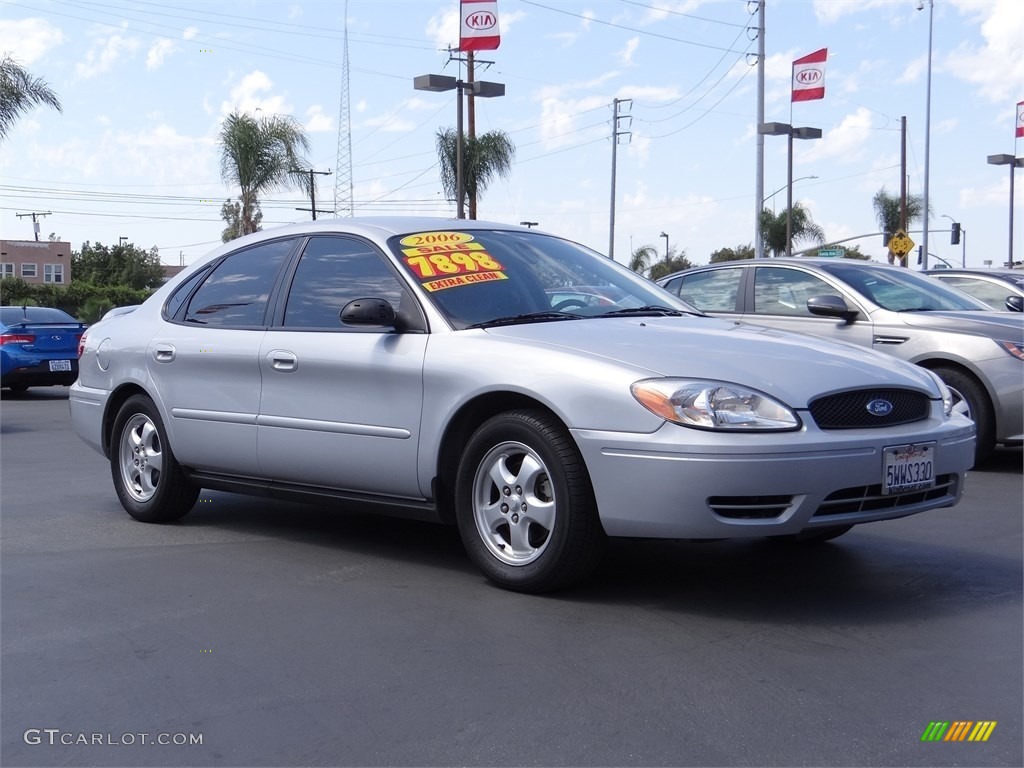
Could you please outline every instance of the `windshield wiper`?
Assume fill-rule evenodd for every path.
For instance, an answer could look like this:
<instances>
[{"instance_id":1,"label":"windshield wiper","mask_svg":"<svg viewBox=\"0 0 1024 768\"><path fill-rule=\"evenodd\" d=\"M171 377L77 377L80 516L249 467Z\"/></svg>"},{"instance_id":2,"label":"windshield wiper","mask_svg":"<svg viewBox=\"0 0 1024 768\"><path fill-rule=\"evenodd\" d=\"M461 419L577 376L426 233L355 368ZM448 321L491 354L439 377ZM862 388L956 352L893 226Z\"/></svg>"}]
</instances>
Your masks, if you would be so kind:
<instances>
[{"instance_id":1,"label":"windshield wiper","mask_svg":"<svg viewBox=\"0 0 1024 768\"><path fill-rule=\"evenodd\" d=\"M646 305L638 307L626 308L609 311L596 316L597 317L608 317L632 315L651 316L681 316L685 314L697 314L695 313L690 313L660 305Z\"/></svg>"},{"instance_id":2,"label":"windshield wiper","mask_svg":"<svg viewBox=\"0 0 1024 768\"><path fill-rule=\"evenodd\" d=\"M530 313L501 317L468 325L467 328L482 328L495 326L521 324L535 322L543 322L563 320L575 320L582 319L582 316L566 312L552 311L539 311Z\"/></svg>"}]
</instances>

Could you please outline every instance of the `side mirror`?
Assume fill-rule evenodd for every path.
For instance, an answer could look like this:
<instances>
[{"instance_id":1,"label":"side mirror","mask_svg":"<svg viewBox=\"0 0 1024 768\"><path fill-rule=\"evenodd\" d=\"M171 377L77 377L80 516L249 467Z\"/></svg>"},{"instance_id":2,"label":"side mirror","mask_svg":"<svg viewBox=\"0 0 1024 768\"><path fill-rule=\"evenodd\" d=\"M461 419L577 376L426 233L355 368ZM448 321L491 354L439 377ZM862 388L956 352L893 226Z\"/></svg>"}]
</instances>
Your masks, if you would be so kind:
<instances>
[{"instance_id":1,"label":"side mirror","mask_svg":"<svg viewBox=\"0 0 1024 768\"><path fill-rule=\"evenodd\" d=\"M842 297L837 295L821 295L808 298L807 303L807 309L813 315L827 317L839 318L851 324L858 316L858 311L850 308Z\"/></svg>"},{"instance_id":2,"label":"side mirror","mask_svg":"<svg viewBox=\"0 0 1024 768\"><path fill-rule=\"evenodd\" d=\"M386 327L395 325L396 315L394 309L387 300L376 298L361 298L350 302L343 307L339 314L340 322L345 325Z\"/></svg>"},{"instance_id":3,"label":"side mirror","mask_svg":"<svg viewBox=\"0 0 1024 768\"><path fill-rule=\"evenodd\" d=\"M1012 295L1006 298L1005 305L1008 311L1019 312L1024 312L1024 297L1017 295Z\"/></svg>"}]
</instances>

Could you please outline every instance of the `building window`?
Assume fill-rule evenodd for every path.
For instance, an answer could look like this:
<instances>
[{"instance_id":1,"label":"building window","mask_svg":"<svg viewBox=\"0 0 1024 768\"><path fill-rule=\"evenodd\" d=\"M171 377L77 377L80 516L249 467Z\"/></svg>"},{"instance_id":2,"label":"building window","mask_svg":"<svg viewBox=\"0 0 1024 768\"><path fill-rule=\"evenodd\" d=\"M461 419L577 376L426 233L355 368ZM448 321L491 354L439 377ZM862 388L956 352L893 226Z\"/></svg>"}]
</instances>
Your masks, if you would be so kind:
<instances>
[{"instance_id":1,"label":"building window","mask_svg":"<svg viewBox=\"0 0 1024 768\"><path fill-rule=\"evenodd\" d=\"M0 263L0 278L14 277L14 263Z\"/></svg>"},{"instance_id":2,"label":"building window","mask_svg":"<svg viewBox=\"0 0 1024 768\"><path fill-rule=\"evenodd\" d=\"M44 282L59 284L63 283L63 264L44 264Z\"/></svg>"},{"instance_id":3,"label":"building window","mask_svg":"<svg viewBox=\"0 0 1024 768\"><path fill-rule=\"evenodd\" d=\"M37 265L34 263L21 263L21 278L33 278L37 277Z\"/></svg>"}]
</instances>

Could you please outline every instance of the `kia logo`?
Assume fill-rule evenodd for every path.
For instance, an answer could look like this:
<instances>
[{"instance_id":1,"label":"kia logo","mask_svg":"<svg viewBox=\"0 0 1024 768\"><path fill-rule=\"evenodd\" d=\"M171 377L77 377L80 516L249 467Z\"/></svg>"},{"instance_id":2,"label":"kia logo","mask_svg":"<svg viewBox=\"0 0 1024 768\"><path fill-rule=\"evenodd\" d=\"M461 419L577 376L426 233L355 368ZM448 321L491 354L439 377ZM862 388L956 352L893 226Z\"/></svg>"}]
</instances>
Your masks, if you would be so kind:
<instances>
[{"instance_id":1,"label":"kia logo","mask_svg":"<svg viewBox=\"0 0 1024 768\"><path fill-rule=\"evenodd\" d=\"M796 74L796 79L798 83L805 85L809 85L817 83L823 78L822 70L809 68L802 70Z\"/></svg>"},{"instance_id":2,"label":"kia logo","mask_svg":"<svg viewBox=\"0 0 1024 768\"><path fill-rule=\"evenodd\" d=\"M893 410L893 406L889 401L881 399L876 399L869 402L866 407L869 413L875 416L883 417L891 414Z\"/></svg>"},{"instance_id":3,"label":"kia logo","mask_svg":"<svg viewBox=\"0 0 1024 768\"><path fill-rule=\"evenodd\" d=\"M55 336L51 336L51 339L55 341L59 341L63 338L62 337L58 335L53 335Z\"/></svg>"},{"instance_id":4,"label":"kia logo","mask_svg":"<svg viewBox=\"0 0 1024 768\"><path fill-rule=\"evenodd\" d=\"M465 22L467 27L474 30L484 31L494 28L497 23L497 19L494 14L487 12L478 12L467 16Z\"/></svg>"}]
</instances>

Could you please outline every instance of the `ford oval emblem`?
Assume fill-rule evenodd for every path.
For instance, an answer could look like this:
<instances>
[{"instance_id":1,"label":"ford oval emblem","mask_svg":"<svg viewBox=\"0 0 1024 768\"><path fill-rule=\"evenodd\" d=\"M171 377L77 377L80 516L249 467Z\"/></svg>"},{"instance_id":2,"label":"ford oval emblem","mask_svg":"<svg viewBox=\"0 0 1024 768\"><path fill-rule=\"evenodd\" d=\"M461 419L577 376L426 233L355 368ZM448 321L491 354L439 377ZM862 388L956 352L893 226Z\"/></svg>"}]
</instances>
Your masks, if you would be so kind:
<instances>
[{"instance_id":1,"label":"ford oval emblem","mask_svg":"<svg viewBox=\"0 0 1024 768\"><path fill-rule=\"evenodd\" d=\"M866 407L867 407L868 412L875 416L883 417L891 414L893 410L893 405L889 401L882 399L876 399L869 402Z\"/></svg>"}]
</instances>

